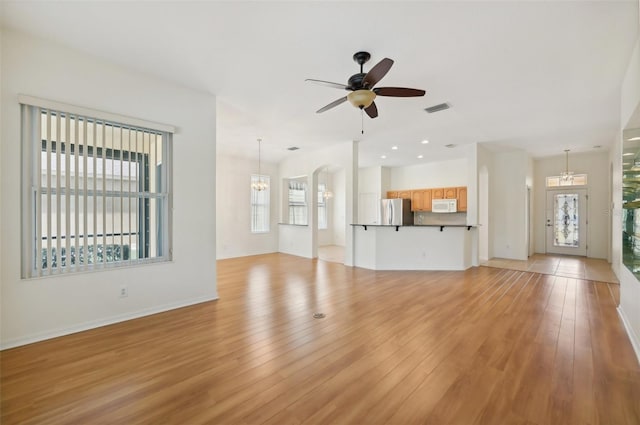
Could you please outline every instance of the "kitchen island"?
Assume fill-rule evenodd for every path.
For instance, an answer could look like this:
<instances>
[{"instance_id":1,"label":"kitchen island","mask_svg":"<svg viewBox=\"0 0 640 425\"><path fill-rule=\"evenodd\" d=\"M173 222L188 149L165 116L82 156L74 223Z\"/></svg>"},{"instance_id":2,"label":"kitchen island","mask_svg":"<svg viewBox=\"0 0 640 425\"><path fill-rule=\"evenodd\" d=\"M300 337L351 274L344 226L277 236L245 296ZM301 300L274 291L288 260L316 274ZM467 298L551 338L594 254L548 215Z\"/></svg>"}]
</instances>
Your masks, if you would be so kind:
<instances>
[{"instance_id":1,"label":"kitchen island","mask_svg":"<svg viewBox=\"0 0 640 425\"><path fill-rule=\"evenodd\" d=\"M477 254L474 248L477 244L477 230L476 226L458 225L411 225L407 226L364 224L353 224L355 229L354 242L354 266L376 270L464 270L477 264Z\"/></svg>"}]
</instances>

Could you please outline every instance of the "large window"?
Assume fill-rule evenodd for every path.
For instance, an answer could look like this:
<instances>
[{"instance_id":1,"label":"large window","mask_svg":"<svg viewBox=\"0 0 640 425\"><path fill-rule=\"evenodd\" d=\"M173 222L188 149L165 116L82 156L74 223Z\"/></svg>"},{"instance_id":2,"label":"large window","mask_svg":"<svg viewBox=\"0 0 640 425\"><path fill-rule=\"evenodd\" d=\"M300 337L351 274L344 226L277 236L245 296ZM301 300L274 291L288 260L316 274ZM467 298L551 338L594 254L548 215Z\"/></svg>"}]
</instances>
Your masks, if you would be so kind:
<instances>
[{"instance_id":1,"label":"large window","mask_svg":"<svg viewBox=\"0 0 640 425\"><path fill-rule=\"evenodd\" d=\"M305 181L291 179L288 183L288 202L289 224L306 225L308 224L307 217L307 200L306 202L307 185Z\"/></svg>"},{"instance_id":2,"label":"large window","mask_svg":"<svg viewBox=\"0 0 640 425\"><path fill-rule=\"evenodd\" d=\"M270 228L270 177L265 175L251 175L251 233L264 233L269 232ZM266 188L261 190L254 188L259 182L266 183Z\"/></svg>"},{"instance_id":3,"label":"large window","mask_svg":"<svg viewBox=\"0 0 640 425\"><path fill-rule=\"evenodd\" d=\"M23 124L23 233L23 278L117 265L136 264L143 262L168 260L171 256L170 213L170 187L171 133L89 116L66 110L24 104L22 108Z\"/></svg>"},{"instance_id":4,"label":"large window","mask_svg":"<svg viewBox=\"0 0 640 425\"><path fill-rule=\"evenodd\" d=\"M318 229L328 229L327 204L327 198L325 195L327 192L326 183L319 183L318 186Z\"/></svg>"}]
</instances>

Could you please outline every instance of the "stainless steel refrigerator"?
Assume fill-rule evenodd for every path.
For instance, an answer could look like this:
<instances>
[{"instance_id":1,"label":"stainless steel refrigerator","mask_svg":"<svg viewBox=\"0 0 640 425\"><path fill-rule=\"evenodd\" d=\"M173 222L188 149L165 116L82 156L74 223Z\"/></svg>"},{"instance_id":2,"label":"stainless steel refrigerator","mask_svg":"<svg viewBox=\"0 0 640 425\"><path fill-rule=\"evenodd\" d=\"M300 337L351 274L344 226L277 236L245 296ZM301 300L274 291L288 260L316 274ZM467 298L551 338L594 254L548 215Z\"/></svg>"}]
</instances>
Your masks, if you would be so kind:
<instances>
[{"instance_id":1,"label":"stainless steel refrigerator","mask_svg":"<svg viewBox=\"0 0 640 425\"><path fill-rule=\"evenodd\" d=\"M413 225L414 221L411 209L411 199L381 199L380 204L379 217L378 221L380 225Z\"/></svg>"}]
</instances>

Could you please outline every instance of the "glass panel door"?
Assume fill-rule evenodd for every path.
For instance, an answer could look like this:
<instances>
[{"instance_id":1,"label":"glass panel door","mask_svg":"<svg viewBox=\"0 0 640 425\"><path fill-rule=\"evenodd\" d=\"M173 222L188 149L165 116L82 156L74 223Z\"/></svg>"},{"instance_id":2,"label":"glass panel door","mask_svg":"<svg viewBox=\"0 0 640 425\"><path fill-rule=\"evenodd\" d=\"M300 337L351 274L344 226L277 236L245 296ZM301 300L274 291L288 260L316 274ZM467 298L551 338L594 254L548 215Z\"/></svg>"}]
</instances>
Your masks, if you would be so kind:
<instances>
[{"instance_id":1,"label":"glass panel door","mask_svg":"<svg viewBox=\"0 0 640 425\"><path fill-rule=\"evenodd\" d=\"M587 224L586 218L587 214L587 204L586 189L575 189L571 190L553 190L547 191L547 217L546 224L547 232L546 249L547 253L565 254L572 255L586 255L587 242L586 238Z\"/></svg>"}]
</instances>

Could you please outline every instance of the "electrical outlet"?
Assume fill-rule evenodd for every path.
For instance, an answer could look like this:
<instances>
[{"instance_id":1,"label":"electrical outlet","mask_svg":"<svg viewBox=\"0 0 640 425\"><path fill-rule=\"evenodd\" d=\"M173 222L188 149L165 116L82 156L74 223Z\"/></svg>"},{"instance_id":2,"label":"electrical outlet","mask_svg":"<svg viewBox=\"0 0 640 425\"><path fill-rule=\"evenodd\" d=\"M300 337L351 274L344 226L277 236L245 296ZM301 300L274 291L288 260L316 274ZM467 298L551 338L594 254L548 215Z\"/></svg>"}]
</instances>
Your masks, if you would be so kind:
<instances>
[{"instance_id":1,"label":"electrical outlet","mask_svg":"<svg viewBox=\"0 0 640 425\"><path fill-rule=\"evenodd\" d=\"M120 292L119 294L120 298L123 298L128 296L128 288L126 285L122 285L121 287L120 285Z\"/></svg>"}]
</instances>

